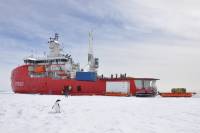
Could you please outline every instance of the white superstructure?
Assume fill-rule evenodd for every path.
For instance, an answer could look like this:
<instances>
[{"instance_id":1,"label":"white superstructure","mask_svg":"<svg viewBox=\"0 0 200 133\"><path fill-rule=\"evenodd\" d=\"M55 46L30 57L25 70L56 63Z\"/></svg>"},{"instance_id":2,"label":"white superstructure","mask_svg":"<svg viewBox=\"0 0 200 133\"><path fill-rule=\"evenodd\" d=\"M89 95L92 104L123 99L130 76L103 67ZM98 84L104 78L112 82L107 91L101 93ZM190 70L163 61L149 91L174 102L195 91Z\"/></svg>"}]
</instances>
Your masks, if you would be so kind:
<instances>
[{"instance_id":1,"label":"white superstructure","mask_svg":"<svg viewBox=\"0 0 200 133\"><path fill-rule=\"evenodd\" d=\"M55 37L54 38L50 38L49 42L48 40L50 52L48 56L51 57L57 57L62 56L61 53L61 52L63 49L61 47L59 42L58 41L58 37L59 37L57 33L55 33Z\"/></svg>"},{"instance_id":2,"label":"white superstructure","mask_svg":"<svg viewBox=\"0 0 200 133\"><path fill-rule=\"evenodd\" d=\"M35 58L32 56L24 59L24 62L31 65L31 67L35 67L43 65L44 66L45 66L46 73L47 73L47 69L49 71L54 71L54 73L50 75L56 75L53 77L59 77L57 73L59 73L56 71L63 71L67 77L74 78L75 78L76 72L79 71L80 71L80 67L79 63L75 63L72 58L71 55L62 53L63 49L62 49L60 44L58 40L58 34L56 33L54 38L50 38L49 42L48 40L49 46L49 54L45 57L39 58ZM34 72L30 74L34 75L38 76L38 74L35 74ZM32 70L34 70L34 68L29 69ZM40 77L41 75L41 74L39 75ZM46 74L47 75L49 75L50 74ZM44 74L43 76L45 76Z\"/></svg>"}]
</instances>

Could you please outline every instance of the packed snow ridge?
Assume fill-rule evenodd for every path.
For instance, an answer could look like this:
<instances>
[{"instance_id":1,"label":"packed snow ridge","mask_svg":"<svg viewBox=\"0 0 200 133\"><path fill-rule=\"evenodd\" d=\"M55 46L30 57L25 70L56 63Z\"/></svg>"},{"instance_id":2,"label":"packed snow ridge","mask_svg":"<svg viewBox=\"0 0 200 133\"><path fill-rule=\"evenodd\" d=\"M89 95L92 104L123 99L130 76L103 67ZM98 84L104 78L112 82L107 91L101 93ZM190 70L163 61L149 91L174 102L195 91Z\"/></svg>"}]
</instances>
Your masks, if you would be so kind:
<instances>
[{"instance_id":1,"label":"packed snow ridge","mask_svg":"<svg viewBox=\"0 0 200 133\"><path fill-rule=\"evenodd\" d=\"M10 94L0 94L0 131L3 133L42 133L46 132L51 133L179 133L200 133L200 98L148 98L126 97L91 96L74 96L66 97L64 96L40 95ZM61 109L61 113L54 113L52 107L57 99L62 100L59 102Z\"/></svg>"}]
</instances>

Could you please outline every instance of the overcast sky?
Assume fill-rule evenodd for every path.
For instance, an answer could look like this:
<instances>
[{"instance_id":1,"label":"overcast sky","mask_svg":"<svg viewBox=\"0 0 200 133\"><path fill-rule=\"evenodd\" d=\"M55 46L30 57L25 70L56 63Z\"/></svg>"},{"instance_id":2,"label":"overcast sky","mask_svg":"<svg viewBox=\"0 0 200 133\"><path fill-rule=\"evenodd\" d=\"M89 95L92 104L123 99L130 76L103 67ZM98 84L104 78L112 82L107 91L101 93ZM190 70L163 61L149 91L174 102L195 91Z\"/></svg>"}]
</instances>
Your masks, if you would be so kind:
<instances>
[{"instance_id":1,"label":"overcast sky","mask_svg":"<svg viewBox=\"0 0 200 133\"><path fill-rule=\"evenodd\" d=\"M23 64L23 58L33 53L36 55L41 55L45 52L48 52L48 46L47 42L49 37L54 35L55 32L59 33L61 43L64 47L66 52L71 54L75 61L79 62L83 68L87 63L88 39L88 32L92 29L94 32L94 55L100 58L100 63L99 74L109 75L112 73L126 73L130 76L137 77L146 77L159 78L158 86L161 91L169 90L174 87L185 87L193 91L200 91L200 1L198 0L107 0L18 0L0 0L0 85L0 90L10 90L10 78L11 70L19 65Z\"/></svg>"}]
</instances>

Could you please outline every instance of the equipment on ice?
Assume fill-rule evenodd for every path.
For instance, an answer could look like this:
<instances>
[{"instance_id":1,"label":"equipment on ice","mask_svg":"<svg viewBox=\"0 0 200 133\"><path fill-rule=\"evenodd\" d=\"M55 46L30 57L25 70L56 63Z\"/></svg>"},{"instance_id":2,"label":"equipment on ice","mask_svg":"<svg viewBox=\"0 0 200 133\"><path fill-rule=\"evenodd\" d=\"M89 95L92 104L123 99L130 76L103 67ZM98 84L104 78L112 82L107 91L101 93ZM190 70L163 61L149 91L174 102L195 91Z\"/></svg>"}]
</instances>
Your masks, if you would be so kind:
<instances>
[{"instance_id":1,"label":"equipment on ice","mask_svg":"<svg viewBox=\"0 0 200 133\"><path fill-rule=\"evenodd\" d=\"M60 111L60 107L59 102L62 100L57 99L53 106L52 105L52 109L56 112L54 113L62 113Z\"/></svg>"},{"instance_id":2,"label":"equipment on ice","mask_svg":"<svg viewBox=\"0 0 200 133\"><path fill-rule=\"evenodd\" d=\"M165 92L159 93L160 96L165 97L192 97L193 93L194 94L196 93L188 92L187 93L186 88L173 88L172 87L171 92Z\"/></svg>"}]
</instances>

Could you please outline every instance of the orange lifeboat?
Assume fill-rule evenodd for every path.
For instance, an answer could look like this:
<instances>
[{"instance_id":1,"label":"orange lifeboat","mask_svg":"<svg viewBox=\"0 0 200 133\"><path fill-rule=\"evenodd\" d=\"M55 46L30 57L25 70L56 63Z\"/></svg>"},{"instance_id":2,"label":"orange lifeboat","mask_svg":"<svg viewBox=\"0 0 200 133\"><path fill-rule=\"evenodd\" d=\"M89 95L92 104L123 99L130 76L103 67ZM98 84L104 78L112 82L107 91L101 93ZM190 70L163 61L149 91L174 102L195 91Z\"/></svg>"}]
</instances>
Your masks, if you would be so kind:
<instances>
[{"instance_id":1,"label":"orange lifeboat","mask_svg":"<svg viewBox=\"0 0 200 133\"><path fill-rule=\"evenodd\" d=\"M34 72L38 73L42 73L45 72L45 66L36 66Z\"/></svg>"}]
</instances>

